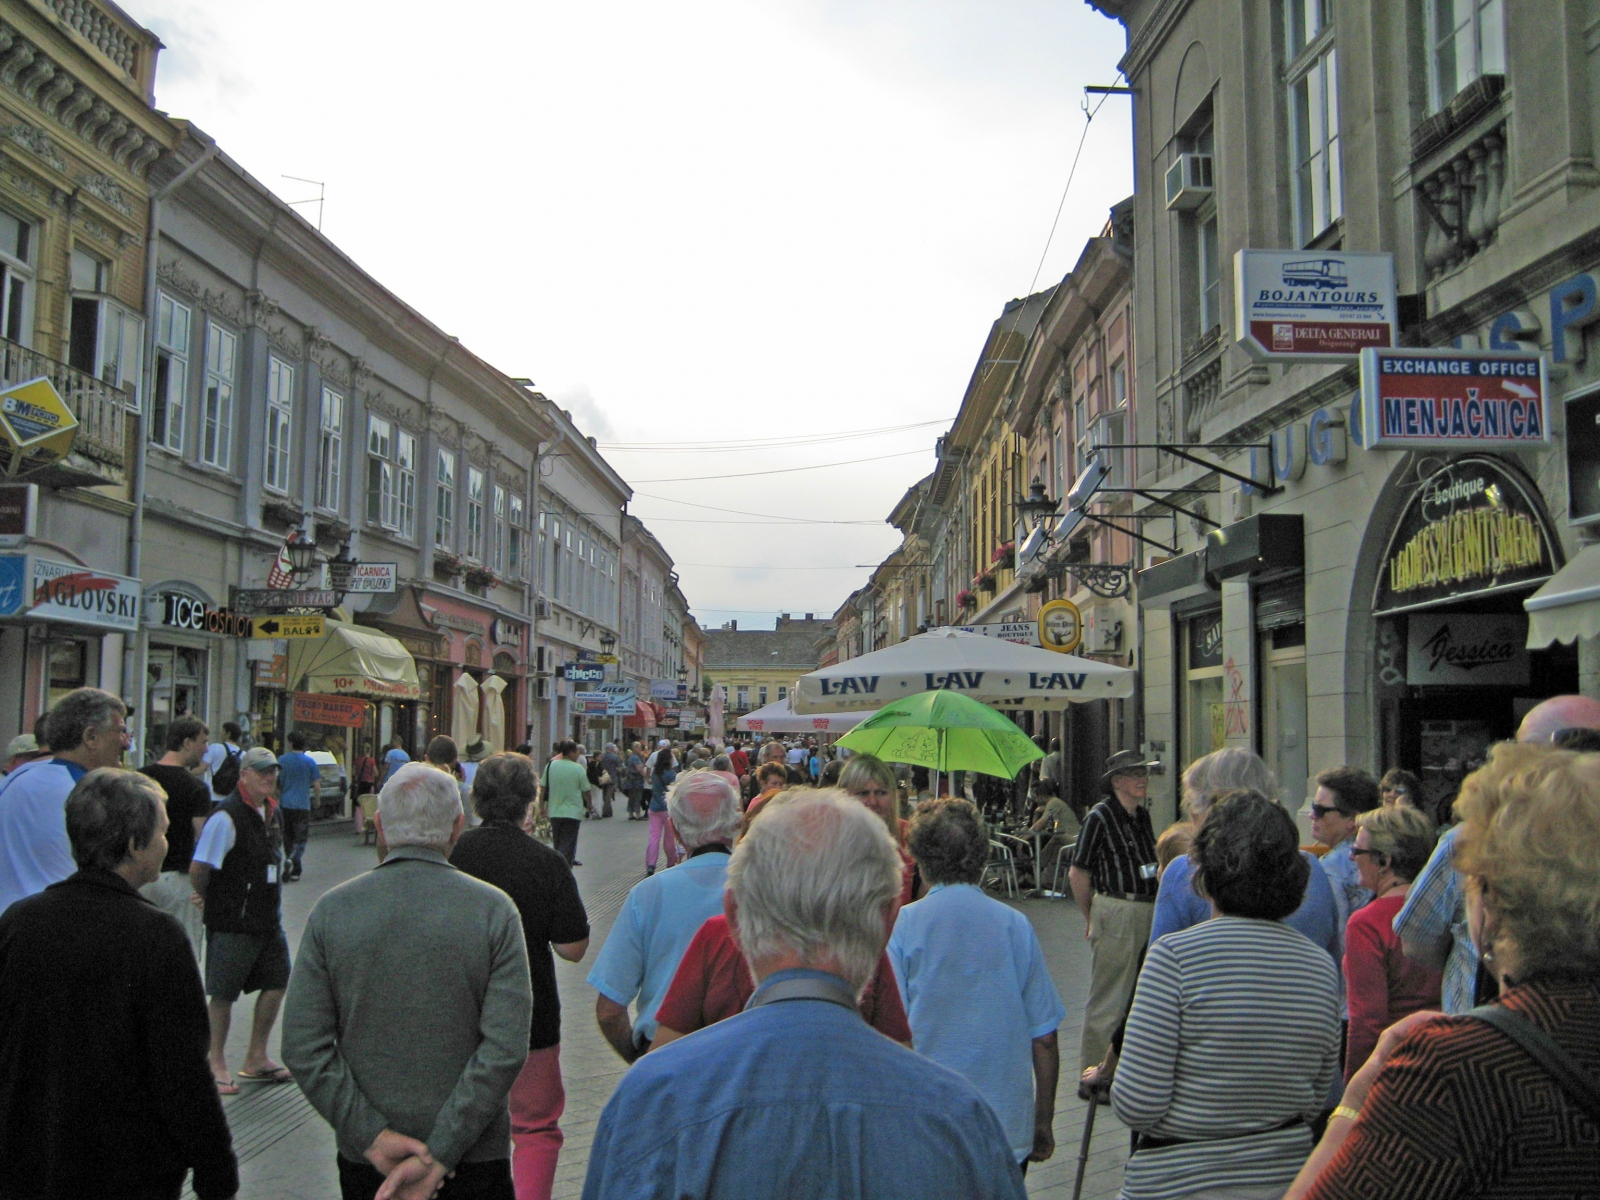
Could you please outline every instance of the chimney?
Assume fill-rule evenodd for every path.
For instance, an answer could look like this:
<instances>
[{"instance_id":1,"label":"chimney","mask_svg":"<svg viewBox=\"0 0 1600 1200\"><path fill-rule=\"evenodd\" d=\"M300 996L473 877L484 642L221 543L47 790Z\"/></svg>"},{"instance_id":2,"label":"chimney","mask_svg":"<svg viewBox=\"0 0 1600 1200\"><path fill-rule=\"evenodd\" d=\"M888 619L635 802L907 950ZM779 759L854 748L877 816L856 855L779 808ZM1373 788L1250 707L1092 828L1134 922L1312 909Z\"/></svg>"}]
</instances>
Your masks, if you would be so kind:
<instances>
[{"instance_id":1,"label":"chimney","mask_svg":"<svg viewBox=\"0 0 1600 1200\"><path fill-rule=\"evenodd\" d=\"M813 613L808 611L805 615L805 620L809 622L809 621L813 620Z\"/></svg>"},{"instance_id":2,"label":"chimney","mask_svg":"<svg viewBox=\"0 0 1600 1200\"><path fill-rule=\"evenodd\" d=\"M786 621L790 619L790 615L787 611L780 614L780 621Z\"/></svg>"}]
</instances>

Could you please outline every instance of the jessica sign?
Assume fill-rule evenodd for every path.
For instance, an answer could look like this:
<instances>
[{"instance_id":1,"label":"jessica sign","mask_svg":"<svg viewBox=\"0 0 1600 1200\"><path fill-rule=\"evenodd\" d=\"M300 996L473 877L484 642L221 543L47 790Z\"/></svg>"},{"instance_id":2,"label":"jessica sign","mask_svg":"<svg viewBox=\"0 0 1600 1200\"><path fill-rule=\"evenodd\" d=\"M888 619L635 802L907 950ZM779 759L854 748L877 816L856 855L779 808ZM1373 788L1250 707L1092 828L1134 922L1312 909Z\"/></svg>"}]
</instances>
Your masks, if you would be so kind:
<instances>
[{"instance_id":1,"label":"jessica sign","mask_svg":"<svg viewBox=\"0 0 1600 1200\"><path fill-rule=\"evenodd\" d=\"M1253 357L1265 360L1308 361L1343 361L1370 347L1392 346L1396 327L1393 258L1388 254L1246 249L1237 252L1234 261L1235 297L1235 326L1243 346Z\"/></svg>"},{"instance_id":2,"label":"jessica sign","mask_svg":"<svg viewBox=\"0 0 1600 1200\"><path fill-rule=\"evenodd\" d=\"M1368 449L1505 449L1543 444L1549 440L1544 362L1540 356L1517 352L1407 349L1363 351L1361 358L1362 443Z\"/></svg>"},{"instance_id":3,"label":"jessica sign","mask_svg":"<svg viewBox=\"0 0 1600 1200\"><path fill-rule=\"evenodd\" d=\"M1527 647L1527 617L1515 614L1450 614L1414 613L1408 618L1407 683L1414 685L1526 685L1531 677Z\"/></svg>"}]
</instances>

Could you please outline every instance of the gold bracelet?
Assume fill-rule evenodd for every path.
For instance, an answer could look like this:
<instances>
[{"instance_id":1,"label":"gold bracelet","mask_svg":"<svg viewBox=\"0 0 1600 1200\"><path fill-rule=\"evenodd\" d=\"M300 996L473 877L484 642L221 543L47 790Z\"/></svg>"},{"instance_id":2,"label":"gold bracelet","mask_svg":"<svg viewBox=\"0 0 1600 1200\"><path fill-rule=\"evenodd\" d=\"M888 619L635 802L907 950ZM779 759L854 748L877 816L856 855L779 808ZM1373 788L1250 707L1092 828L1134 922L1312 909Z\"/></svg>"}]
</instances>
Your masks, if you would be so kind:
<instances>
[{"instance_id":1,"label":"gold bracelet","mask_svg":"<svg viewBox=\"0 0 1600 1200\"><path fill-rule=\"evenodd\" d=\"M1343 1118L1353 1121L1358 1120L1361 1110L1342 1105L1334 1108L1331 1113L1330 1120L1336 1118Z\"/></svg>"}]
</instances>

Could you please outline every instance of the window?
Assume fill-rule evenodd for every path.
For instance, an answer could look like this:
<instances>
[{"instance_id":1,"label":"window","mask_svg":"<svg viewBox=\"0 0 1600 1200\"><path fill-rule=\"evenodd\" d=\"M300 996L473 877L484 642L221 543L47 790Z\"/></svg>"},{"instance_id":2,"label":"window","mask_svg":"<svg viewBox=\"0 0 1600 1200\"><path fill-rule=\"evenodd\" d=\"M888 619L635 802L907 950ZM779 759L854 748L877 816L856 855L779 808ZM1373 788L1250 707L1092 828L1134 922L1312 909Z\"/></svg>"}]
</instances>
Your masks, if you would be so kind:
<instances>
[{"instance_id":1,"label":"window","mask_svg":"<svg viewBox=\"0 0 1600 1200\"><path fill-rule=\"evenodd\" d=\"M367 521L389 529L398 529L398 480L394 462L394 442L392 426L388 420L368 415L368 444Z\"/></svg>"},{"instance_id":2,"label":"window","mask_svg":"<svg viewBox=\"0 0 1600 1200\"><path fill-rule=\"evenodd\" d=\"M271 491L287 494L290 484L291 449L294 378L294 367L275 356L269 356L267 390L267 413L264 486Z\"/></svg>"},{"instance_id":3,"label":"window","mask_svg":"<svg viewBox=\"0 0 1600 1200\"><path fill-rule=\"evenodd\" d=\"M156 319L156 373L152 403L150 438L155 445L180 454L184 447L191 310L163 293L158 293Z\"/></svg>"},{"instance_id":4,"label":"window","mask_svg":"<svg viewBox=\"0 0 1600 1200\"><path fill-rule=\"evenodd\" d=\"M491 528L491 568L498 576L505 573L505 549L507 506L507 496L504 488L496 485L493 488L493 520Z\"/></svg>"},{"instance_id":5,"label":"window","mask_svg":"<svg viewBox=\"0 0 1600 1200\"><path fill-rule=\"evenodd\" d=\"M1126 405L1128 397L1126 365L1124 361L1120 359L1112 365L1110 375L1111 407L1120 408Z\"/></svg>"},{"instance_id":6,"label":"window","mask_svg":"<svg viewBox=\"0 0 1600 1200\"><path fill-rule=\"evenodd\" d=\"M441 449L438 453L437 469L435 545L448 550L453 547L453 529L456 459L454 453Z\"/></svg>"},{"instance_id":7,"label":"window","mask_svg":"<svg viewBox=\"0 0 1600 1200\"><path fill-rule=\"evenodd\" d=\"M139 409L142 353L143 319L103 293L109 291L110 266L79 248L72 249L70 279L72 285L71 318L68 361L71 366L125 392L133 409Z\"/></svg>"},{"instance_id":8,"label":"window","mask_svg":"<svg viewBox=\"0 0 1600 1200\"><path fill-rule=\"evenodd\" d=\"M510 578L521 579L525 577L526 571L525 559L522 550L522 532L525 516L523 497L514 494L510 497L509 510L509 527L507 533L507 567Z\"/></svg>"},{"instance_id":9,"label":"window","mask_svg":"<svg viewBox=\"0 0 1600 1200\"><path fill-rule=\"evenodd\" d=\"M758 696L757 700L758 706L763 707L767 705L768 701L768 694L769 690L767 686L760 686L758 689Z\"/></svg>"},{"instance_id":10,"label":"window","mask_svg":"<svg viewBox=\"0 0 1600 1200\"><path fill-rule=\"evenodd\" d=\"M1443 109L1464 88L1482 75L1505 73L1503 0L1425 0L1428 17L1430 98L1432 111Z\"/></svg>"},{"instance_id":11,"label":"window","mask_svg":"<svg viewBox=\"0 0 1600 1200\"><path fill-rule=\"evenodd\" d=\"M1091 448L1126 445L1126 408L1104 414L1096 420L1090 431L1089 439ZM1129 450L1104 450L1099 452L1109 471L1102 487L1109 488L1121 488L1129 486L1127 466Z\"/></svg>"},{"instance_id":12,"label":"window","mask_svg":"<svg viewBox=\"0 0 1600 1200\"><path fill-rule=\"evenodd\" d=\"M1198 241L1199 290L1199 331L1204 334L1221 324L1220 272L1218 258L1218 217L1214 212L1200 223Z\"/></svg>"},{"instance_id":13,"label":"window","mask_svg":"<svg viewBox=\"0 0 1600 1200\"><path fill-rule=\"evenodd\" d=\"M470 558L481 561L484 553L485 489L485 476L482 470L469 466L467 470L466 555Z\"/></svg>"},{"instance_id":14,"label":"window","mask_svg":"<svg viewBox=\"0 0 1600 1200\"><path fill-rule=\"evenodd\" d=\"M32 265L32 224L0 211L0 331L7 340L23 345L31 344L34 272Z\"/></svg>"},{"instance_id":15,"label":"window","mask_svg":"<svg viewBox=\"0 0 1600 1200\"><path fill-rule=\"evenodd\" d=\"M231 439L234 417L234 402L233 393L237 354L237 338L233 333L215 324L208 324L207 331L202 426L201 460L207 464L227 470L231 465Z\"/></svg>"},{"instance_id":16,"label":"window","mask_svg":"<svg viewBox=\"0 0 1600 1200\"><path fill-rule=\"evenodd\" d=\"M341 394L324 386L321 395L321 420L316 489L316 507L336 513L342 508L340 502L345 411L345 400Z\"/></svg>"},{"instance_id":17,"label":"window","mask_svg":"<svg viewBox=\"0 0 1600 1200\"><path fill-rule=\"evenodd\" d=\"M781 701L787 699L788 694L788 690L787 686L779 686L777 690L777 699Z\"/></svg>"},{"instance_id":18,"label":"window","mask_svg":"<svg viewBox=\"0 0 1600 1200\"><path fill-rule=\"evenodd\" d=\"M1296 245L1309 245L1342 216L1342 171L1338 105L1337 55L1326 13L1329 0L1287 0L1286 49L1290 127L1291 185Z\"/></svg>"},{"instance_id":19,"label":"window","mask_svg":"<svg viewBox=\"0 0 1600 1200\"><path fill-rule=\"evenodd\" d=\"M418 457L418 440L415 434L400 429L396 435L395 448L397 530L402 537L410 539L415 537L416 498L416 472Z\"/></svg>"},{"instance_id":20,"label":"window","mask_svg":"<svg viewBox=\"0 0 1600 1200\"><path fill-rule=\"evenodd\" d=\"M736 707L741 710L746 710L750 708L749 699L749 687L747 686L738 686L736 689Z\"/></svg>"}]
</instances>

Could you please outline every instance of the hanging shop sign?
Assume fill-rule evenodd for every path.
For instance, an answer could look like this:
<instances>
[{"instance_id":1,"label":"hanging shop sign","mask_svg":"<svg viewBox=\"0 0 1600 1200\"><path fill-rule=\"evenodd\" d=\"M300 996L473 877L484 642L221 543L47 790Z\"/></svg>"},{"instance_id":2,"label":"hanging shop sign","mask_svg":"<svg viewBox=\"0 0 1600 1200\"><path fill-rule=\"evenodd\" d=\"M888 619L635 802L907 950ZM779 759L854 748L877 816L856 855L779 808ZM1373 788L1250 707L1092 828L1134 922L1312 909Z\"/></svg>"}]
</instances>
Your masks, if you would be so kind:
<instances>
[{"instance_id":1,"label":"hanging shop sign","mask_svg":"<svg viewBox=\"0 0 1600 1200\"><path fill-rule=\"evenodd\" d=\"M1546 367L1541 356L1518 352L1404 349L1363 351L1361 358L1361 443L1368 449L1467 449L1488 450L1534 446L1548 442Z\"/></svg>"},{"instance_id":2,"label":"hanging shop sign","mask_svg":"<svg viewBox=\"0 0 1600 1200\"><path fill-rule=\"evenodd\" d=\"M489 627L489 638L494 645L522 647L524 625L498 617L491 620Z\"/></svg>"},{"instance_id":3,"label":"hanging shop sign","mask_svg":"<svg viewBox=\"0 0 1600 1200\"><path fill-rule=\"evenodd\" d=\"M680 724L680 713L676 710L666 710L659 713L657 720L657 726L661 728L678 728Z\"/></svg>"},{"instance_id":4,"label":"hanging shop sign","mask_svg":"<svg viewBox=\"0 0 1600 1200\"><path fill-rule=\"evenodd\" d=\"M366 722L367 703L360 698L312 693L295 693L292 699L291 714L293 722L357 728L362 727Z\"/></svg>"},{"instance_id":5,"label":"hanging shop sign","mask_svg":"<svg viewBox=\"0 0 1600 1200\"><path fill-rule=\"evenodd\" d=\"M638 704L635 684L631 682L614 682L600 684L595 690L608 696L608 716L633 716L637 713Z\"/></svg>"},{"instance_id":6,"label":"hanging shop sign","mask_svg":"<svg viewBox=\"0 0 1600 1200\"><path fill-rule=\"evenodd\" d=\"M571 663L563 665L561 677L570 682L597 683L604 681L605 677L605 666L598 664Z\"/></svg>"},{"instance_id":7,"label":"hanging shop sign","mask_svg":"<svg viewBox=\"0 0 1600 1200\"><path fill-rule=\"evenodd\" d=\"M1569 501L1569 521L1576 526L1584 526L1600 521L1600 387L1565 400L1565 440Z\"/></svg>"},{"instance_id":8,"label":"hanging shop sign","mask_svg":"<svg viewBox=\"0 0 1600 1200\"><path fill-rule=\"evenodd\" d=\"M336 593L330 589L252 589L232 587L230 609L248 615L285 612L292 609L313 608L334 608L338 601Z\"/></svg>"},{"instance_id":9,"label":"hanging shop sign","mask_svg":"<svg viewBox=\"0 0 1600 1200\"><path fill-rule=\"evenodd\" d=\"M288 683L288 660L286 654L276 654L269 658L255 661L255 686L265 689L286 690Z\"/></svg>"},{"instance_id":10,"label":"hanging shop sign","mask_svg":"<svg viewBox=\"0 0 1600 1200\"><path fill-rule=\"evenodd\" d=\"M1207 613L1199 614L1188 621L1188 670L1223 666L1223 631L1221 610L1214 610Z\"/></svg>"},{"instance_id":11,"label":"hanging shop sign","mask_svg":"<svg viewBox=\"0 0 1600 1200\"><path fill-rule=\"evenodd\" d=\"M252 620L252 637L256 639L275 639L279 638L300 639L320 638L325 636L325 617L321 614L291 614L257 617Z\"/></svg>"},{"instance_id":12,"label":"hanging shop sign","mask_svg":"<svg viewBox=\"0 0 1600 1200\"><path fill-rule=\"evenodd\" d=\"M604 717L610 715L610 698L607 693L596 691L578 691L573 694L572 710L574 714Z\"/></svg>"},{"instance_id":13,"label":"hanging shop sign","mask_svg":"<svg viewBox=\"0 0 1600 1200\"><path fill-rule=\"evenodd\" d=\"M48 378L40 377L0 390L0 475L15 477L44 469L65 458L70 453L79 422Z\"/></svg>"},{"instance_id":14,"label":"hanging shop sign","mask_svg":"<svg viewBox=\"0 0 1600 1200\"><path fill-rule=\"evenodd\" d=\"M1412 613L1407 619L1408 631L1406 682L1411 685L1500 685L1523 686L1530 682L1530 659L1526 648L1528 619L1521 614Z\"/></svg>"},{"instance_id":15,"label":"hanging shop sign","mask_svg":"<svg viewBox=\"0 0 1600 1200\"><path fill-rule=\"evenodd\" d=\"M146 623L163 627L230 637L247 638L252 636L251 618L225 609L219 609L202 600L182 593L165 592L157 594L146 606Z\"/></svg>"},{"instance_id":16,"label":"hanging shop sign","mask_svg":"<svg viewBox=\"0 0 1600 1200\"><path fill-rule=\"evenodd\" d=\"M1331 251L1284 251L1243 249L1234 254L1235 324L1241 345L1257 360L1344 361L1368 348L1393 346L1396 327L1393 255Z\"/></svg>"},{"instance_id":17,"label":"hanging shop sign","mask_svg":"<svg viewBox=\"0 0 1600 1200\"><path fill-rule=\"evenodd\" d=\"M141 589L139 580L37 557L16 555L5 557L10 565L0 575L0 616L22 615L42 620L90 626L108 630L131 631L138 629Z\"/></svg>"},{"instance_id":18,"label":"hanging shop sign","mask_svg":"<svg viewBox=\"0 0 1600 1200\"><path fill-rule=\"evenodd\" d=\"M973 633L1023 645L1036 647L1040 645L1038 628L1034 622L994 622L959 626L953 627L963 632Z\"/></svg>"},{"instance_id":19,"label":"hanging shop sign","mask_svg":"<svg viewBox=\"0 0 1600 1200\"><path fill-rule=\"evenodd\" d=\"M679 685L676 680L652 679L650 683L650 699L657 700L676 701L679 697Z\"/></svg>"},{"instance_id":20,"label":"hanging shop sign","mask_svg":"<svg viewBox=\"0 0 1600 1200\"><path fill-rule=\"evenodd\" d=\"M1046 649L1060 653L1073 654L1079 646L1083 635L1083 622L1080 610L1072 601L1063 598L1050 601L1043 605L1038 614L1036 634L1036 643Z\"/></svg>"},{"instance_id":21,"label":"hanging shop sign","mask_svg":"<svg viewBox=\"0 0 1600 1200\"><path fill-rule=\"evenodd\" d=\"M1544 580L1559 567L1557 543L1537 494L1510 468L1493 459L1470 456L1436 471L1419 485L1391 535L1374 602L1374 613L1405 611L1474 596L1531 586Z\"/></svg>"},{"instance_id":22,"label":"hanging shop sign","mask_svg":"<svg viewBox=\"0 0 1600 1200\"><path fill-rule=\"evenodd\" d=\"M396 589L397 563L369 562L353 562L333 560L326 565L328 586L331 590L348 594L392 594Z\"/></svg>"},{"instance_id":23,"label":"hanging shop sign","mask_svg":"<svg viewBox=\"0 0 1600 1200\"><path fill-rule=\"evenodd\" d=\"M0 545L12 546L19 545L36 536L36 528L38 504L38 485L34 484L0 486Z\"/></svg>"}]
</instances>

